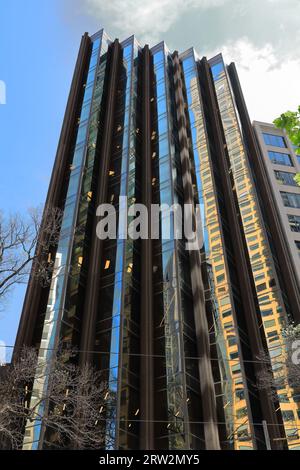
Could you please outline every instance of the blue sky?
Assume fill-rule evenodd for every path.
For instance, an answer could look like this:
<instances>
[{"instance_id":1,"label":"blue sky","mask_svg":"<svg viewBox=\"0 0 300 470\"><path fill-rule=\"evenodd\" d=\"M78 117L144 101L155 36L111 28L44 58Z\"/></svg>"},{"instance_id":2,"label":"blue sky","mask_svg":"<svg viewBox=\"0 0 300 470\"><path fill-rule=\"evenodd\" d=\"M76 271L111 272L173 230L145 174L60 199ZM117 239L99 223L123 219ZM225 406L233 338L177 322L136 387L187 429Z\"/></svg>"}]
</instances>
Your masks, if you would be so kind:
<instances>
[{"instance_id":1,"label":"blue sky","mask_svg":"<svg viewBox=\"0 0 300 470\"><path fill-rule=\"evenodd\" d=\"M23 212L44 202L57 144L69 87L81 34L66 33L65 26L57 10L60 2L43 0L39 1L9 1L1 2L1 13L2 21L0 33L0 79L6 83L6 105L0 105L0 133L1 143L0 208L6 212ZM24 294L24 288L15 289L7 303L5 311L0 313L0 339L9 344L13 344Z\"/></svg>"},{"instance_id":2,"label":"blue sky","mask_svg":"<svg viewBox=\"0 0 300 470\"><path fill-rule=\"evenodd\" d=\"M112 37L118 36L121 40L135 32L142 44L148 41L151 45L164 38L171 49L183 50L194 44L200 55L210 55L222 51L227 62L236 61L242 84L252 119L270 121L287 109L296 109L300 101L299 83L300 71L300 32L299 28L300 0L203 0L109 0L1 0L0 55L0 79L6 83L7 93L7 105L0 105L0 209L8 213L17 211L21 213L44 202L54 159L67 98L81 36L86 31L93 33L103 26ZM0 313L0 340L13 345L23 300L24 288L17 288L9 299L4 312Z\"/></svg>"}]
</instances>

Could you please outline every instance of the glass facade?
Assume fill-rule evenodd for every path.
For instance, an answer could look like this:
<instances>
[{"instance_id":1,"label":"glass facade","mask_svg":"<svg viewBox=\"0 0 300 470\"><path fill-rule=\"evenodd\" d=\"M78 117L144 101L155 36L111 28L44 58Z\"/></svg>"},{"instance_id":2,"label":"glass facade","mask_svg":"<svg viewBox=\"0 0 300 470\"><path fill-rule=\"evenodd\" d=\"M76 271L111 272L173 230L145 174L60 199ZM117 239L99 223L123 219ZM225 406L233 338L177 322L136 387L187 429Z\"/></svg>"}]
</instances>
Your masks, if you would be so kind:
<instances>
[{"instance_id":1,"label":"glass facade","mask_svg":"<svg viewBox=\"0 0 300 470\"><path fill-rule=\"evenodd\" d=\"M281 288L279 283L281 274L279 265L275 254L271 249L271 235L264 223L260 205L240 127L226 69L220 55L210 61L212 73L226 141L228 154L230 161L232 173L236 187L236 194L240 212L242 224L246 242L261 315L263 318L268 312L268 318L274 320L273 326L262 323L273 368L274 379L276 382L276 374L280 374L281 368L278 363L278 358L285 346L285 340L282 334L282 327L290 322L290 307L286 301L287 297ZM265 144L280 147L287 147L283 137L264 133ZM296 411L299 405L293 400L294 390L287 384L283 389L278 389L278 393L285 393L289 398L289 405ZM285 426L288 448L298 448L300 441L299 435L291 437L287 434L291 426ZM296 204L298 199L286 193L282 193L283 200ZM294 425L300 427L298 419L295 412ZM282 412L286 409L286 405L280 404L280 408Z\"/></svg>"},{"instance_id":2,"label":"glass facade","mask_svg":"<svg viewBox=\"0 0 300 470\"><path fill-rule=\"evenodd\" d=\"M202 448L204 443L200 424L191 424L201 422L201 414L199 390L199 378L196 362L187 358L197 356L190 279L187 254L184 249L184 240L175 240L176 222L176 213L162 210L160 214L160 239L154 242L153 266L154 310L155 314L154 335L154 355L164 356L166 360L155 359L155 399L157 420L163 419L164 423L156 423L156 448L169 449L179 449ZM174 110L175 105L173 71L171 56L163 43L152 50L153 56L154 88L154 117L152 138L154 149L152 190L154 203L171 205L178 204L182 206L183 202L178 141L178 130Z\"/></svg>"},{"instance_id":3,"label":"glass facade","mask_svg":"<svg viewBox=\"0 0 300 470\"><path fill-rule=\"evenodd\" d=\"M93 181L92 180L101 107L108 40L102 30L100 34L92 44L88 71L82 101L82 110L78 119L77 136L75 141L68 179L68 188L65 202L59 241L54 263L54 270L51 282L47 308L45 316L42 337L38 355L42 365L46 368L54 349L60 344L74 346L78 343L81 320L82 300L82 291L85 281L85 270L84 255L88 240L86 234L88 214L93 212L91 210ZM39 449L42 429L39 419L27 423L24 442L24 449ZM45 379L35 381L31 400L38 402L45 392L48 378L45 373ZM45 441L51 446L52 439L50 430L46 430ZM38 412L43 413L42 409Z\"/></svg>"},{"instance_id":4,"label":"glass facade","mask_svg":"<svg viewBox=\"0 0 300 470\"><path fill-rule=\"evenodd\" d=\"M249 394L242 362L241 340L248 341L244 332L237 327L236 318L237 313L234 296L231 285L228 262L229 248L225 249L224 244L223 224L221 219L218 194L210 152L203 111L197 66L193 51L181 59L186 91L188 108L188 118L190 130L190 155L192 160L195 197L195 203L200 205L204 243L202 251L202 258L207 265L209 274L208 279L209 298L213 306L213 314L214 332L210 335L212 343L216 345L219 372L215 384L216 394L221 396L220 404L223 411L225 441L221 443L222 447L236 449L245 448L252 449L256 446L251 425L252 420L249 405Z\"/></svg>"},{"instance_id":5,"label":"glass facade","mask_svg":"<svg viewBox=\"0 0 300 470\"><path fill-rule=\"evenodd\" d=\"M140 270L138 261L140 250L139 243L129 239L122 239L123 224L130 224L131 218L127 216L127 207L126 202L119 203L119 197L128 197L128 206L140 198L140 106L137 92L140 80L139 65L139 47L133 37L121 44L122 52L121 70L117 86L118 90L113 135L113 147L108 175L108 196L107 203L112 203L116 210L119 226L119 236L117 240L105 240L104 253L101 265L100 304L96 327L95 349L104 352L95 355L95 364L103 373L104 379L108 381L110 391L106 408L103 412L106 422L106 448L111 449L117 447L125 449L138 447L139 391L139 358L131 354L139 354L139 334Z\"/></svg>"},{"instance_id":6,"label":"glass facade","mask_svg":"<svg viewBox=\"0 0 300 470\"><path fill-rule=\"evenodd\" d=\"M91 361L109 387L95 424L104 437L103 448L129 450L141 447L141 423L146 393L141 386L141 337L145 336L144 305L148 302L144 280L144 262L153 292L151 345L153 365L149 368L153 385L152 440L155 449L185 450L209 448L206 424L203 416L208 399L207 378L212 376L209 393L215 407L217 436L221 449L247 450L265 447L262 425L263 414L252 363L256 359L246 320L248 313L236 259L244 261L245 278L251 284L256 326L260 342L266 345L272 362L274 377L280 372L278 361L285 347L282 329L292 318L296 310L283 286L280 262L274 248L272 233L277 228L268 226L252 169L231 85L222 57L218 56L209 61L209 85L204 75L203 65L192 48L179 56L171 54L163 42L145 52L133 36L120 43L111 41L103 30L88 39L84 76L78 85L76 124L68 132L69 145L64 169L63 162L56 163L56 172L63 171L64 185L58 189L63 217L57 248L48 255L54 263L51 285L43 288L41 301L37 302L33 345L38 344L40 364L45 364L44 378L34 381L31 400L34 405L47 390L49 375L46 370L58 348L76 347L79 351L73 361L81 363L84 353L91 353ZM159 229L151 244L146 264L141 255L142 240L128 237L127 231L137 214L126 210L134 203L140 203L143 196L142 180L152 204L159 205ZM200 210L201 236L198 277L184 237L177 237L184 227L177 208L183 211L186 194L182 141L189 165L194 209ZM300 438L294 430L300 428L299 392L286 385L277 390L278 406L274 420L281 422L288 448L300 448ZM99 188L103 190L103 198L115 211L117 222L117 238L101 240L100 256L93 256L98 218L96 213ZM26 423L23 449L54 449L58 444L52 429L42 429L40 420ZM280 150L268 149L273 164L292 166L290 154L278 151L287 147L283 137L264 133L265 144ZM207 376L199 366L202 356L199 338L210 338ZM281 194L285 207L300 208L300 196L283 187ZM275 170L275 177L283 185L294 186L293 172ZM200 298L209 331L197 331ZM80 351L89 321L93 332L89 351ZM230 222L236 217L235 231L240 237L242 254L238 256ZM288 214L291 231L300 231L299 216ZM92 314L87 307L92 285L97 294ZM212 124L212 101L218 112L218 127ZM144 171L145 147L150 154L147 168L151 175ZM223 178L226 165L230 167L228 181ZM49 411L38 405L38 412L42 414ZM214 99L208 89L208 84L215 93ZM149 70L144 66L150 56ZM47 308L41 308L46 298ZM98 270L91 273L91 266Z\"/></svg>"}]
</instances>

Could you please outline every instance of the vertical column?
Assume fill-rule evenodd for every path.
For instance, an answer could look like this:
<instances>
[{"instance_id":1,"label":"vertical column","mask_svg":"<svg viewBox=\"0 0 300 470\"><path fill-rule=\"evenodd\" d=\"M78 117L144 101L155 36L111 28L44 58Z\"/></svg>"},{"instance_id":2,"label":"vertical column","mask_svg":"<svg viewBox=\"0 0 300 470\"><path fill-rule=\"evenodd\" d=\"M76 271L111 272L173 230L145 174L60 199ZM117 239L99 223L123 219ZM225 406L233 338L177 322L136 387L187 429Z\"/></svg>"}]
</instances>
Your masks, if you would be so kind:
<instances>
[{"instance_id":1,"label":"vertical column","mask_svg":"<svg viewBox=\"0 0 300 470\"><path fill-rule=\"evenodd\" d=\"M152 182L151 143L151 121L150 108L151 92L150 84L151 80L150 75L150 62L151 58L148 44L143 48L142 65L142 140L142 202L146 207L148 211L148 238L141 241L141 317L140 321L141 333L141 367L140 372L141 392L141 418L140 441L141 449L150 450L154 448L154 425L153 421L154 417L153 402L154 395L153 384L153 315L152 256L151 223Z\"/></svg>"},{"instance_id":2,"label":"vertical column","mask_svg":"<svg viewBox=\"0 0 300 470\"><path fill-rule=\"evenodd\" d=\"M68 319L69 313L65 308L66 294L69 280L72 275L72 253L75 235L75 230L81 199L81 193L87 153L87 148L89 141L89 130L95 85L94 77L98 66L101 52L102 31L100 37L93 42L89 65L89 71L85 88L80 116L78 123L75 147L70 169L70 175L57 250L55 259L43 329L42 339L39 348L38 358L40 367L39 375L43 370L44 376L34 381L31 400L36 404L40 414L48 413L49 402L45 405L40 402L40 398L47 390L48 384L51 379L51 363L63 334L63 330L66 325L66 319L72 324L71 332L69 328L68 334L72 336L76 328L76 318ZM24 443L24 448L32 449L43 448L46 429L41 423L40 419L36 418L33 423L27 422Z\"/></svg>"},{"instance_id":3,"label":"vertical column","mask_svg":"<svg viewBox=\"0 0 300 470\"><path fill-rule=\"evenodd\" d=\"M216 403L213 377L211 368L208 326L206 315L204 292L204 287L202 279L200 254L200 250L190 250L189 254L191 270L191 280L194 303L194 314L196 334L200 383L203 406L203 412L205 443L206 448L212 450L220 449L216 411ZM181 74L181 68L177 51L173 56L174 72L175 92L180 150L181 165L183 185L184 204L190 205L193 209L193 217L195 226L194 200L187 135Z\"/></svg>"},{"instance_id":4,"label":"vertical column","mask_svg":"<svg viewBox=\"0 0 300 470\"><path fill-rule=\"evenodd\" d=\"M160 205L160 227L159 240L153 240L154 341L155 355L159 356L154 359L155 367L155 415L158 422L155 425L155 446L164 449L202 449L205 445L201 401L199 372L197 363L194 359L197 355L194 318L193 313L193 298L191 289L189 256L185 248L185 240L181 232L181 224L177 209L182 213L183 205L183 193L177 123L175 108L175 95L172 58L162 42L152 50L153 55L155 92L154 99L155 106L153 128L151 136L155 150L152 155L153 165L152 187L153 202Z\"/></svg>"},{"instance_id":5,"label":"vertical column","mask_svg":"<svg viewBox=\"0 0 300 470\"><path fill-rule=\"evenodd\" d=\"M95 217L93 227L92 242L88 275L84 308L81 341L81 346L82 352L80 356L80 360L81 364L92 361L95 331L95 326L100 299L99 298L99 288L101 271L100 266L102 254L103 241L96 236L96 229L97 221ZM100 161L100 165L98 177L98 186L96 198L96 207L106 202L109 164L111 153L115 107L116 91L120 53L120 46L117 38L112 46L111 57L110 76L107 94L105 120L103 132L103 140L101 146Z\"/></svg>"}]
</instances>

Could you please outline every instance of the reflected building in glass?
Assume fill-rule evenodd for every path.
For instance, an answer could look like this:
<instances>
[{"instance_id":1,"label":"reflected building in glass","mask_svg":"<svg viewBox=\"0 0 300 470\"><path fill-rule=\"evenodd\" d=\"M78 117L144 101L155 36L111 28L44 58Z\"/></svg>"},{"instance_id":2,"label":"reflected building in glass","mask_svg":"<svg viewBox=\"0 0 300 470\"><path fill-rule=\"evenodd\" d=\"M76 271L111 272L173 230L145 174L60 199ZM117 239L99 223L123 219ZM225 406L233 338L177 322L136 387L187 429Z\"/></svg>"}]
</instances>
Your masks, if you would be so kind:
<instances>
[{"instance_id":1,"label":"reflected building in glass","mask_svg":"<svg viewBox=\"0 0 300 470\"><path fill-rule=\"evenodd\" d=\"M92 36L83 36L77 61L46 203L47 207L60 207L63 214L58 246L47 254L47 260L54 263L51 285L43 287L33 275L28 286L16 342L16 353L24 344L37 347L40 358L50 360L58 345L77 347L77 364L92 363L100 372L109 389L95 425L102 427L106 449L229 449L300 448L300 392L289 387L276 391L276 400L269 400L270 391L257 389L257 377L265 367L260 355L265 350L276 377L284 344L281 329L291 321L300 322L299 287L290 254L260 162L260 152L247 112L234 64L226 67L220 54L210 60L199 57L193 48L181 54L169 51L164 42L153 47L141 46L133 36L122 42L111 40L103 30ZM201 240L199 250L186 250L186 239L177 237L177 213L160 210L159 237L133 240L120 234L116 239L101 240L96 236L97 208L100 204L114 205L119 224L132 222L121 197L128 197L128 204L141 203L149 209L149 228L151 223L151 204L191 205L193 220L200 210ZM25 426L24 449L56 448L56 435L33 421ZM32 400L37 400L48 389L46 379L33 384Z\"/></svg>"}]
</instances>

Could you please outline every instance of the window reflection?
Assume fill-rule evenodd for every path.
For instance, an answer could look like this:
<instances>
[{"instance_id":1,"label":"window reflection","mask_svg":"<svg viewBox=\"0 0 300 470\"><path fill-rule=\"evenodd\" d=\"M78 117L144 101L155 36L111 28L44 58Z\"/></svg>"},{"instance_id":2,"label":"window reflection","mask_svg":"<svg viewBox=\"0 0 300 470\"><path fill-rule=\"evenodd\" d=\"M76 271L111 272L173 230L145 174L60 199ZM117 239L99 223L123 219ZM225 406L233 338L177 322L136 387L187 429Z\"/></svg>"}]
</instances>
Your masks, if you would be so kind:
<instances>
[{"instance_id":1,"label":"window reflection","mask_svg":"<svg viewBox=\"0 0 300 470\"><path fill-rule=\"evenodd\" d=\"M268 315L268 319L272 320L272 331L268 331L270 323L263 322L263 327L270 352L277 346L284 346L284 339L282 335L282 325L288 323L287 306L282 295L282 291L278 289L280 274L276 269L274 261L275 255L272 251L262 219L256 193L254 187L245 149L243 143L224 65L221 58L219 63L211 67L215 83L215 87L227 144L228 152L232 167L233 176L237 189L237 196L242 215L242 220L244 231L247 236L247 244L260 310L262 317ZM266 145L285 148L286 144L283 137L265 133L264 138ZM273 356L271 360L275 379L282 368ZM294 390L289 386L283 387L276 393L291 395ZM300 441L298 436L296 442L292 442L288 435L288 429L286 429L287 443L291 449ZM255 253L251 252L252 242L252 236L256 239L258 246ZM288 196L282 193L284 203L288 204ZM273 152L270 156L277 158L277 152ZM293 409L297 410L297 404L293 403ZM279 158L287 159L288 155ZM297 425L300 426L300 422L296 421ZM279 409L283 410L281 404ZM291 199L295 202L292 195Z\"/></svg>"}]
</instances>

